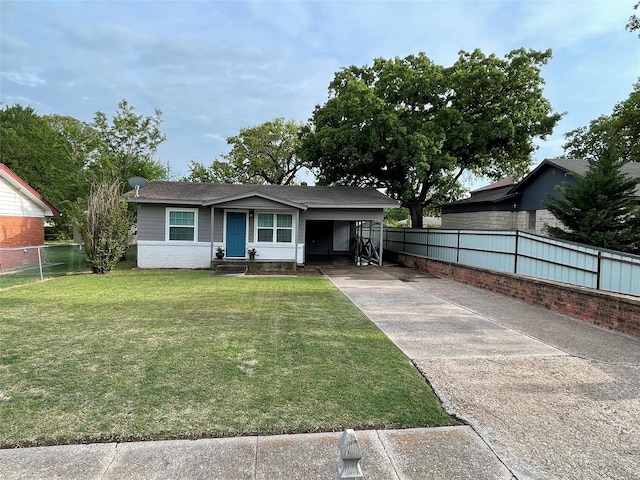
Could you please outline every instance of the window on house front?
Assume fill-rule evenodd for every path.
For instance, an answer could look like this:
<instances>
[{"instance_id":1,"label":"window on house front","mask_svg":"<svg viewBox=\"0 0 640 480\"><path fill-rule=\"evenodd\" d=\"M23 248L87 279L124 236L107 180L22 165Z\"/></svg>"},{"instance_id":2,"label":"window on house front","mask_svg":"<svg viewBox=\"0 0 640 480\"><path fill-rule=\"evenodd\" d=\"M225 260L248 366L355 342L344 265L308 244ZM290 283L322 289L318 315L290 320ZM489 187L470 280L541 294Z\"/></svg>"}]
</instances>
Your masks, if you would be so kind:
<instances>
[{"instance_id":1,"label":"window on house front","mask_svg":"<svg viewBox=\"0 0 640 480\"><path fill-rule=\"evenodd\" d=\"M193 209L178 210L170 209L167 212L167 239L173 241L197 241L197 210Z\"/></svg>"},{"instance_id":2,"label":"window on house front","mask_svg":"<svg viewBox=\"0 0 640 480\"><path fill-rule=\"evenodd\" d=\"M262 213L258 213L257 232L257 241L261 242L292 243L293 234L293 214Z\"/></svg>"}]
</instances>

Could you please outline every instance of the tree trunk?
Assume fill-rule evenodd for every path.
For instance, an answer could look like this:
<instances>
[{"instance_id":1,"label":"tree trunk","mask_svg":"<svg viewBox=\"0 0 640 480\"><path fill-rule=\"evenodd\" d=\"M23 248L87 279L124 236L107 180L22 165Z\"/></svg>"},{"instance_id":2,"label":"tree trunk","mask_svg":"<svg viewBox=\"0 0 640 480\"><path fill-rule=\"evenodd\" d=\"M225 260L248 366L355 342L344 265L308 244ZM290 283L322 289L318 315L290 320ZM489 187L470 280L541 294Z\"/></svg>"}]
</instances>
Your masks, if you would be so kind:
<instances>
[{"instance_id":1,"label":"tree trunk","mask_svg":"<svg viewBox=\"0 0 640 480\"><path fill-rule=\"evenodd\" d=\"M423 228L423 218L424 204L420 202L416 201L412 201L407 207L409 211L411 220L411 228Z\"/></svg>"}]
</instances>

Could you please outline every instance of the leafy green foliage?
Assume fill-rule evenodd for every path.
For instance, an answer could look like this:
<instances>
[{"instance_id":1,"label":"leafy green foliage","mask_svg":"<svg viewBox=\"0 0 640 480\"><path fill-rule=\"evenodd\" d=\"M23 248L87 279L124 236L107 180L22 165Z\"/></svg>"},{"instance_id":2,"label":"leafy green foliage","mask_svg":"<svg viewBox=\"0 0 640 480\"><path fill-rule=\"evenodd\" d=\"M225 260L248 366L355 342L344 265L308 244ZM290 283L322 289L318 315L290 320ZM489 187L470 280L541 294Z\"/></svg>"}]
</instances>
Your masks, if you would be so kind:
<instances>
[{"instance_id":1,"label":"leafy green foliage","mask_svg":"<svg viewBox=\"0 0 640 480\"><path fill-rule=\"evenodd\" d=\"M616 149L606 147L598 157L589 159L589 171L584 175L574 175L575 182L565 182L557 187L560 197L549 196L544 205L565 227L547 227L548 233L554 237L604 248L634 253L640 252L640 215L634 200L635 187L640 183L640 179L627 177L621 170L625 162L620 160Z\"/></svg>"},{"instance_id":2,"label":"leafy green foliage","mask_svg":"<svg viewBox=\"0 0 640 480\"><path fill-rule=\"evenodd\" d=\"M634 15L630 16L629 21L626 26L627 30L631 32L638 31L638 35L640 36L640 19L636 14L632 14ZM640 7L640 2L639 2L634 5L634 10L638 10Z\"/></svg>"},{"instance_id":3,"label":"leafy green foliage","mask_svg":"<svg viewBox=\"0 0 640 480\"><path fill-rule=\"evenodd\" d=\"M0 109L0 160L56 207L62 214L62 218L55 219L62 223L69 218L76 200L86 196L88 187L82 176L82 162L78 165L69 155L69 145L64 135L45 118L38 115L33 108L16 105Z\"/></svg>"},{"instance_id":4,"label":"leafy green foliage","mask_svg":"<svg viewBox=\"0 0 640 480\"><path fill-rule=\"evenodd\" d=\"M566 154L574 158L597 159L601 152L610 146L619 152L622 160L640 162L640 82L637 82L628 98L616 104L611 115L603 115L590 122L589 126L576 129L569 132L565 135L567 142L564 146Z\"/></svg>"},{"instance_id":5,"label":"leafy green foliage","mask_svg":"<svg viewBox=\"0 0 640 480\"><path fill-rule=\"evenodd\" d=\"M372 66L350 67L338 71L330 84L328 101L314 110L311 125L303 129L302 157L318 170L321 184L348 184L383 188L404 207L409 209L413 227L421 227L424 208L455 199L460 192L459 177L467 171L497 179L503 176L518 176L528 169L534 149L533 138L546 138L560 118L543 95L540 67L548 61L552 53L521 49L510 52L504 59L478 51L461 52L456 63L448 68L435 64L422 53L392 60L375 59Z\"/></svg>"},{"instance_id":6,"label":"leafy green foliage","mask_svg":"<svg viewBox=\"0 0 640 480\"><path fill-rule=\"evenodd\" d=\"M128 179L135 176L140 176L150 180L164 178L166 174L164 166L155 159L157 147L167 139L160 129L162 112L156 108L154 117L135 114L134 108L125 100L121 100L118 105L118 110L110 122L103 112L96 112L92 125L98 138L97 151L89 167L94 179L100 179L105 176L118 179L123 187L127 188Z\"/></svg>"},{"instance_id":7,"label":"leafy green foliage","mask_svg":"<svg viewBox=\"0 0 640 480\"><path fill-rule=\"evenodd\" d=\"M78 201L87 199L92 184L118 179L123 189L128 189L127 180L134 176L141 176L151 180L165 177L165 169L155 158L157 146L166 139L160 130L161 112L157 109L154 117L136 115L133 108L123 99L118 106L118 111L110 122L103 112L97 112L93 123L86 123L71 117L54 114L39 116L32 107L23 107L18 104L0 110L0 160L4 163L48 200L62 213L62 217L52 219L58 224L59 232L69 236Z\"/></svg>"},{"instance_id":8,"label":"leafy green foliage","mask_svg":"<svg viewBox=\"0 0 640 480\"><path fill-rule=\"evenodd\" d=\"M298 157L300 125L291 120L286 121L282 118L277 118L260 125L241 129L238 135L228 138L227 143L232 147L230 152L223 156L223 160L215 160L209 168L197 162L190 162L190 173L184 180L198 182L219 182L288 185L295 183L297 173L309 164L303 161Z\"/></svg>"},{"instance_id":9,"label":"leafy green foliage","mask_svg":"<svg viewBox=\"0 0 640 480\"><path fill-rule=\"evenodd\" d=\"M118 180L107 183L94 184L83 212L80 215L80 230L87 256L87 262L93 273L103 274L111 271L123 256L128 246L130 238L130 232L133 221L128 209L128 204L121 199L121 186Z\"/></svg>"},{"instance_id":10,"label":"leafy green foliage","mask_svg":"<svg viewBox=\"0 0 640 480\"><path fill-rule=\"evenodd\" d=\"M384 221L386 225L391 226L397 226L400 221L409 220L409 211L405 208L391 208L384 210Z\"/></svg>"}]
</instances>

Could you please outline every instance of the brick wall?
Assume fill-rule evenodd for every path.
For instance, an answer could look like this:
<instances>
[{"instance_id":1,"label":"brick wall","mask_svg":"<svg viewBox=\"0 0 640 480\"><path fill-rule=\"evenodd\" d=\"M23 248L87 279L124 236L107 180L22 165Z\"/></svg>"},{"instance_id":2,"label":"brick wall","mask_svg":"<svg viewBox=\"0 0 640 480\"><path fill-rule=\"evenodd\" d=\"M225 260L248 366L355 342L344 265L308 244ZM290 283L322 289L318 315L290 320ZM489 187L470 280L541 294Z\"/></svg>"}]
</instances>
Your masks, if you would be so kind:
<instances>
[{"instance_id":1,"label":"brick wall","mask_svg":"<svg viewBox=\"0 0 640 480\"><path fill-rule=\"evenodd\" d=\"M44 218L39 217L0 216L0 247L18 247L42 245L44 242Z\"/></svg>"},{"instance_id":2,"label":"brick wall","mask_svg":"<svg viewBox=\"0 0 640 480\"><path fill-rule=\"evenodd\" d=\"M640 338L640 298L611 293L554 282L453 263L408 254L388 252L394 261L402 265L424 271L438 277L450 279L481 288L555 311L596 325L615 330Z\"/></svg>"}]
</instances>

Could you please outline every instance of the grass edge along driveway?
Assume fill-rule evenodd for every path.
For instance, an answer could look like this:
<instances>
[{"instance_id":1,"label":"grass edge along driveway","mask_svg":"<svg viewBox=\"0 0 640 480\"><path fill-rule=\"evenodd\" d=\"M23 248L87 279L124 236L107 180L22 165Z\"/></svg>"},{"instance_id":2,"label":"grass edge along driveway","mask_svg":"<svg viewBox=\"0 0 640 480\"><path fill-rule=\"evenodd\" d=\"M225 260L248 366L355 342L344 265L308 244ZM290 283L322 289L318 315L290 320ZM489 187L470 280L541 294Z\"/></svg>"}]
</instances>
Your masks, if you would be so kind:
<instances>
[{"instance_id":1,"label":"grass edge along driveway","mask_svg":"<svg viewBox=\"0 0 640 480\"><path fill-rule=\"evenodd\" d=\"M324 277L212 277L208 271L132 271L105 275L77 275L0 291L0 447L155 439L190 438L341 430L345 428L398 428L457 424L441 408L432 390L401 351Z\"/></svg>"}]
</instances>

